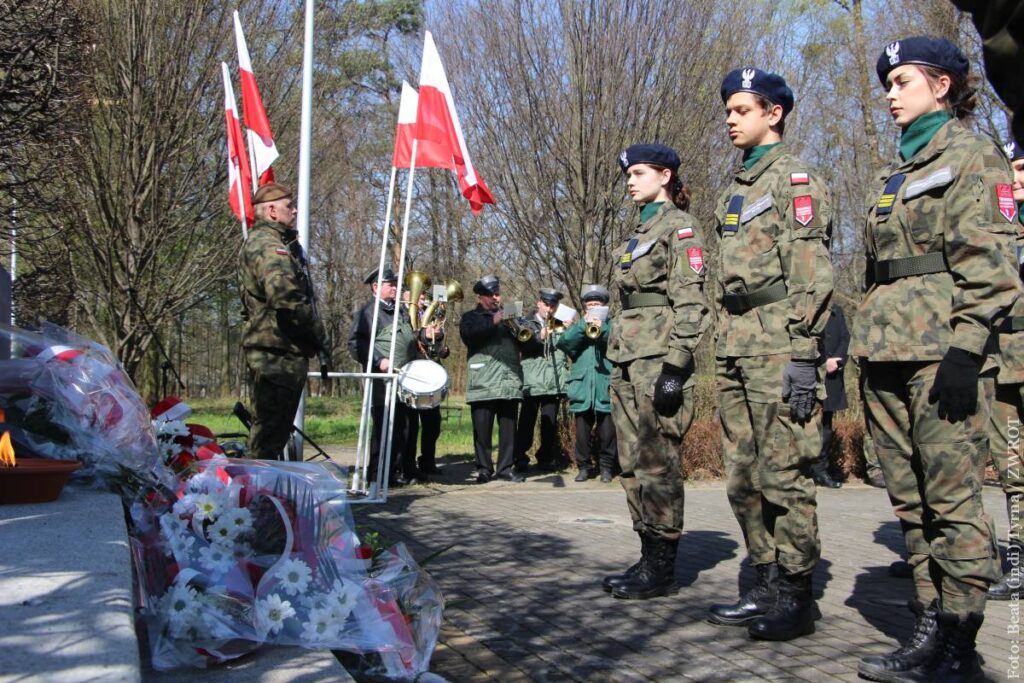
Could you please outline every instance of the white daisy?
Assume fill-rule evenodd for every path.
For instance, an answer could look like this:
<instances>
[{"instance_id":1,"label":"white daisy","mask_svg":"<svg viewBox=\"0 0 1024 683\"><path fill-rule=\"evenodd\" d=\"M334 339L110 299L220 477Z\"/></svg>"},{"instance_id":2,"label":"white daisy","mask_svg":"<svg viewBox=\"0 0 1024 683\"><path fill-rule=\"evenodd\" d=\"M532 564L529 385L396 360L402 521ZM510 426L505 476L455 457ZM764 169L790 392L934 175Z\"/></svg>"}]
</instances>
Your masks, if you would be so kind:
<instances>
[{"instance_id":1,"label":"white daisy","mask_svg":"<svg viewBox=\"0 0 1024 683\"><path fill-rule=\"evenodd\" d=\"M235 507L224 512L218 522L222 521L234 528L239 532L251 529L253 525L253 520L252 513L246 508L241 508Z\"/></svg>"},{"instance_id":2,"label":"white daisy","mask_svg":"<svg viewBox=\"0 0 1024 683\"><path fill-rule=\"evenodd\" d=\"M196 540L194 536L186 533L168 540L168 546L171 552L170 553L173 557L180 558L184 558L189 555Z\"/></svg>"},{"instance_id":3,"label":"white daisy","mask_svg":"<svg viewBox=\"0 0 1024 683\"><path fill-rule=\"evenodd\" d=\"M188 436L190 432L183 421L172 420L170 421L159 421L154 424L159 438L166 439L172 439L177 436Z\"/></svg>"},{"instance_id":4,"label":"white daisy","mask_svg":"<svg viewBox=\"0 0 1024 683\"><path fill-rule=\"evenodd\" d=\"M236 537L239 533L239 529L232 525L228 519L223 515L205 531L213 543L229 546L233 545Z\"/></svg>"},{"instance_id":5,"label":"white daisy","mask_svg":"<svg viewBox=\"0 0 1024 683\"><path fill-rule=\"evenodd\" d=\"M236 561L228 549L219 545L215 544L199 550L199 561L201 565L211 571L213 574L218 575L225 573L235 565Z\"/></svg>"},{"instance_id":6,"label":"white daisy","mask_svg":"<svg viewBox=\"0 0 1024 683\"><path fill-rule=\"evenodd\" d=\"M284 561L280 567L275 572L281 583L281 588L290 595L295 595L304 592L308 587L311 577L311 571L308 565L300 559L290 559Z\"/></svg>"},{"instance_id":7,"label":"white daisy","mask_svg":"<svg viewBox=\"0 0 1024 683\"><path fill-rule=\"evenodd\" d=\"M339 624L345 621L355 606L357 596L356 593L360 588L353 583L344 581L340 579L335 581L328 596L328 603L334 618Z\"/></svg>"},{"instance_id":8,"label":"white daisy","mask_svg":"<svg viewBox=\"0 0 1024 683\"><path fill-rule=\"evenodd\" d=\"M303 624L302 636L306 642L320 644L334 640L337 634L337 626L330 609L314 609L309 612L309 620Z\"/></svg>"},{"instance_id":9,"label":"white daisy","mask_svg":"<svg viewBox=\"0 0 1024 683\"><path fill-rule=\"evenodd\" d=\"M257 631L263 637L277 633L284 626L284 620L295 616L295 611L292 607L290 602L282 600L278 594L271 594L267 599L257 601L256 609Z\"/></svg>"},{"instance_id":10,"label":"white daisy","mask_svg":"<svg viewBox=\"0 0 1024 683\"><path fill-rule=\"evenodd\" d=\"M186 486L187 491L191 493L212 493L217 494L221 493L225 490L226 485L215 473L215 469L211 467L207 467L204 471L190 478Z\"/></svg>"},{"instance_id":11,"label":"white daisy","mask_svg":"<svg viewBox=\"0 0 1024 683\"><path fill-rule=\"evenodd\" d=\"M215 493L197 494L195 501L195 507L193 515L193 519L200 520L214 520L219 516L224 507L225 502L222 496Z\"/></svg>"},{"instance_id":12,"label":"white daisy","mask_svg":"<svg viewBox=\"0 0 1024 683\"><path fill-rule=\"evenodd\" d=\"M173 513L163 513L159 520L161 530L168 536L174 536L183 534L187 531L187 526L184 521L177 515Z\"/></svg>"},{"instance_id":13,"label":"white daisy","mask_svg":"<svg viewBox=\"0 0 1024 683\"><path fill-rule=\"evenodd\" d=\"M247 543L238 543L236 542L230 550L232 556L236 561L250 558L253 554L253 550L251 545Z\"/></svg>"},{"instance_id":14,"label":"white daisy","mask_svg":"<svg viewBox=\"0 0 1024 683\"><path fill-rule=\"evenodd\" d=\"M197 496L190 494L184 496L177 501L175 503L172 509L174 513L179 516L191 515L193 513Z\"/></svg>"},{"instance_id":15,"label":"white daisy","mask_svg":"<svg viewBox=\"0 0 1024 683\"><path fill-rule=\"evenodd\" d=\"M197 592L192 588L186 585L175 585L168 592L162 605L165 615L168 620L172 635L181 635L194 625L200 614L200 606Z\"/></svg>"}]
</instances>

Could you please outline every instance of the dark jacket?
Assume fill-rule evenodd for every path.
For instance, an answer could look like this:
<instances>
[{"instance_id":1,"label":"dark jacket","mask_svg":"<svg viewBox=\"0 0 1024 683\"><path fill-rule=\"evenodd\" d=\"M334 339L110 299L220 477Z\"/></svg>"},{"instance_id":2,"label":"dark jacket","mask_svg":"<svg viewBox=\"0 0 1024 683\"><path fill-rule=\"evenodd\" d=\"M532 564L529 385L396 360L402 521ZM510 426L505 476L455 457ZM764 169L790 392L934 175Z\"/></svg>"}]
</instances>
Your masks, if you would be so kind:
<instances>
[{"instance_id":1,"label":"dark jacket","mask_svg":"<svg viewBox=\"0 0 1024 683\"><path fill-rule=\"evenodd\" d=\"M834 412L848 407L844 381L844 370L847 359L850 340L850 335L842 308L837 304L833 304L831 308L831 314L825 327L823 339L822 364L829 358L841 358L839 369L834 373L825 376L825 386L827 397L823 404L823 411Z\"/></svg>"}]
</instances>

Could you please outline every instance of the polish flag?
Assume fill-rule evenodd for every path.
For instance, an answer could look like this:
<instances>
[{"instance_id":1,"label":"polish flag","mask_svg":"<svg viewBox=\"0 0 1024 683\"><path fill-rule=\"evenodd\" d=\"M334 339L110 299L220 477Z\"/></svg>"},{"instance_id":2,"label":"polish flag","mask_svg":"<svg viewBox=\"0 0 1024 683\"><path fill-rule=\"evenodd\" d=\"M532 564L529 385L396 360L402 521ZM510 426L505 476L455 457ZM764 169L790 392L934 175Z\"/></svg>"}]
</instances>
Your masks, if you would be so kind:
<instances>
[{"instance_id":1,"label":"polish flag","mask_svg":"<svg viewBox=\"0 0 1024 683\"><path fill-rule=\"evenodd\" d=\"M248 141L254 158L253 162L260 186L274 181L272 165L279 155L274 142L268 118L257 86L238 13L234 11L234 25L240 73L243 113L243 118L247 131Z\"/></svg>"},{"instance_id":2,"label":"polish flag","mask_svg":"<svg viewBox=\"0 0 1024 683\"><path fill-rule=\"evenodd\" d=\"M252 204L251 175L241 126L238 116L227 64L221 62L225 93L225 110L227 129L228 170L229 192L229 204L234 214L240 221L244 219L247 226L252 226L254 219ZM240 206L240 200L245 203Z\"/></svg>"},{"instance_id":3,"label":"polish flag","mask_svg":"<svg viewBox=\"0 0 1024 683\"><path fill-rule=\"evenodd\" d=\"M410 168L412 147L414 137L418 102L418 92L403 80L392 165L397 168ZM443 168L455 170L454 158L447 146L426 140L419 140L417 144L415 168Z\"/></svg>"},{"instance_id":4,"label":"polish flag","mask_svg":"<svg viewBox=\"0 0 1024 683\"><path fill-rule=\"evenodd\" d=\"M484 204L494 204L494 198L482 179L475 171L467 148L446 75L430 31L425 34L425 41L420 76L420 86L414 135L418 140L432 142L450 151L462 193L469 202L473 213L478 215Z\"/></svg>"}]
</instances>

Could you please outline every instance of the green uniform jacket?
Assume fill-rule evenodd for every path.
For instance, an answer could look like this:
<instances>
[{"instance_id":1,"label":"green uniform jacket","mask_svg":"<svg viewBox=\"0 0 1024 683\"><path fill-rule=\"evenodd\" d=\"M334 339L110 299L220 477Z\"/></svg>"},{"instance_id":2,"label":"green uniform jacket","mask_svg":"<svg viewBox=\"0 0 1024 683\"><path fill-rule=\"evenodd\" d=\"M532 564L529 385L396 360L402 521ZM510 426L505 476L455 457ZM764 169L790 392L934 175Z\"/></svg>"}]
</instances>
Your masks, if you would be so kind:
<instances>
[{"instance_id":1,"label":"green uniform jacket","mask_svg":"<svg viewBox=\"0 0 1024 683\"><path fill-rule=\"evenodd\" d=\"M328 349L328 343L323 326L314 316L308 293L309 284L300 263L290 248L297 236L296 232L279 224L260 219L256 223L241 247L239 259L239 283L245 321L242 345L245 349L267 350L279 353L312 357L321 348Z\"/></svg>"},{"instance_id":2,"label":"green uniform jacket","mask_svg":"<svg viewBox=\"0 0 1024 683\"><path fill-rule=\"evenodd\" d=\"M520 346L523 377L523 396L559 396L565 394L566 375L568 371L568 366L566 354L557 348L557 339L562 334L555 332L550 333L542 341L539 332L534 334L533 338ZM535 319L543 328L548 323L535 315Z\"/></svg>"},{"instance_id":3,"label":"green uniform jacket","mask_svg":"<svg viewBox=\"0 0 1024 683\"><path fill-rule=\"evenodd\" d=\"M572 361L567 387L567 393L570 413L598 412L611 413L611 406L609 392L610 376L612 365L606 356L607 345L611 329L610 323L606 321L602 326L602 333L597 339L590 339L585 334L586 323L581 318L566 330L557 340L557 347L566 354Z\"/></svg>"},{"instance_id":4,"label":"green uniform jacket","mask_svg":"<svg viewBox=\"0 0 1024 683\"><path fill-rule=\"evenodd\" d=\"M518 350L514 336L505 324L494 324L492 313L478 305L476 308L463 314L460 323L460 335L467 348L468 360L468 372L466 396L467 403L491 400L522 400L523 379Z\"/></svg>"},{"instance_id":5,"label":"green uniform jacket","mask_svg":"<svg viewBox=\"0 0 1024 683\"><path fill-rule=\"evenodd\" d=\"M654 216L643 222L637 218L633 232L619 248L613 274L613 291L617 290L623 307L611 330L607 358L620 365L639 358L662 358L664 362L683 368L692 363L694 350L709 325L707 299L704 291L705 255L696 219L670 202L665 202ZM631 305L631 300L640 299L643 305Z\"/></svg>"},{"instance_id":6,"label":"green uniform jacket","mask_svg":"<svg viewBox=\"0 0 1024 683\"><path fill-rule=\"evenodd\" d=\"M413 360L419 359L419 352L416 341L416 334L413 330L406 305L399 306L400 313L397 328L394 361L393 367L397 370ZM386 321L378 330L375 340L375 354L385 358L389 357L392 332L393 316L378 316L382 318L387 317Z\"/></svg>"},{"instance_id":7,"label":"green uniform jacket","mask_svg":"<svg viewBox=\"0 0 1024 683\"><path fill-rule=\"evenodd\" d=\"M990 139L971 132L952 119L909 161L896 161L878 176L866 223L866 291L855 320L851 353L875 361L940 361L951 345L976 354L990 353L996 346L990 330L1009 312L1020 292L1019 278L1015 270L1016 206L1012 198L1010 163ZM944 271L876 282L875 265L881 261L940 253L946 266Z\"/></svg>"},{"instance_id":8,"label":"green uniform jacket","mask_svg":"<svg viewBox=\"0 0 1024 683\"><path fill-rule=\"evenodd\" d=\"M999 372L997 378L998 384L1024 384L1024 329L1021 329L1024 324L1024 293L1018 297L1010 313L1016 332L1000 331L999 336L1000 355L996 360L999 366ZM1018 205L1018 214L1016 244L1016 256L1011 266L1020 274L1024 271L1024 224L1021 220L1020 209Z\"/></svg>"},{"instance_id":9,"label":"green uniform jacket","mask_svg":"<svg viewBox=\"0 0 1024 683\"><path fill-rule=\"evenodd\" d=\"M833 282L829 248L834 210L828 190L813 169L788 151L783 142L773 147L748 170L741 166L729 188L721 195L716 205L717 228L720 238L717 274L719 282L717 303L718 323L716 354L718 358L760 356L787 353L794 359L816 360L828 315ZM770 287L783 292L777 300L736 313L730 313L725 306L724 294L747 295Z\"/></svg>"}]
</instances>

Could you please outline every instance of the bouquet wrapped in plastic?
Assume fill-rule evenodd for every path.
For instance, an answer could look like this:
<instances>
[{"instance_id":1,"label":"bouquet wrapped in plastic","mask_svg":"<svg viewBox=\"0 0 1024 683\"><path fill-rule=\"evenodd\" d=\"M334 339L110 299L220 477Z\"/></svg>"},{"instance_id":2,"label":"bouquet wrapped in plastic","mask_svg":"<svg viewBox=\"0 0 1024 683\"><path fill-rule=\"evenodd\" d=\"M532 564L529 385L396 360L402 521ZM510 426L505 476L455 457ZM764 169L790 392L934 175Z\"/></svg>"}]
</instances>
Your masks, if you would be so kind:
<instances>
[{"instance_id":1,"label":"bouquet wrapped in plastic","mask_svg":"<svg viewBox=\"0 0 1024 683\"><path fill-rule=\"evenodd\" d=\"M149 481L168 480L168 473L161 465L149 413L139 394L117 360L106 347L52 324L45 323L38 332L31 332L0 323L0 405L5 411L6 430L10 431L17 452L53 459L81 461L82 466L74 476L107 487L127 476Z\"/></svg>"},{"instance_id":2,"label":"bouquet wrapped in plastic","mask_svg":"<svg viewBox=\"0 0 1024 683\"><path fill-rule=\"evenodd\" d=\"M375 674L403 680L426 670L439 632L443 602L437 586L401 547L382 555L374 566L371 549L359 543L345 499L346 478L324 464L233 460L217 456L195 461L174 491L157 488L142 493L130 508L132 523L132 554L138 580L141 618L147 631L154 668L164 670L186 665L199 666L235 658L265 643L373 653Z\"/></svg>"}]
</instances>

